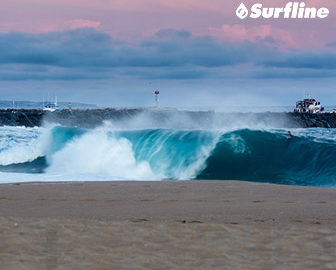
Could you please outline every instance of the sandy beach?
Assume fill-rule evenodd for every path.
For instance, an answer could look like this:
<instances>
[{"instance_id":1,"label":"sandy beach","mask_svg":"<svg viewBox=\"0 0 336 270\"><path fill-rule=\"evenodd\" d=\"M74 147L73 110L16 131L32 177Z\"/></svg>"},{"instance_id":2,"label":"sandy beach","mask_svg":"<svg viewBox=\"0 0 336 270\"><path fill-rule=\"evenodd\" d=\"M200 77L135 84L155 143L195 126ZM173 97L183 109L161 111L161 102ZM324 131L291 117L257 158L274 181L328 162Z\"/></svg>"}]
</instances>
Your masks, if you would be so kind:
<instances>
[{"instance_id":1,"label":"sandy beach","mask_svg":"<svg viewBox=\"0 0 336 270\"><path fill-rule=\"evenodd\" d=\"M336 269L336 189L287 186L231 181L180 181L178 182L107 182L39 183L1 184L0 189L0 261L1 269L191 269Z\"/></svg>"}]
</instances>

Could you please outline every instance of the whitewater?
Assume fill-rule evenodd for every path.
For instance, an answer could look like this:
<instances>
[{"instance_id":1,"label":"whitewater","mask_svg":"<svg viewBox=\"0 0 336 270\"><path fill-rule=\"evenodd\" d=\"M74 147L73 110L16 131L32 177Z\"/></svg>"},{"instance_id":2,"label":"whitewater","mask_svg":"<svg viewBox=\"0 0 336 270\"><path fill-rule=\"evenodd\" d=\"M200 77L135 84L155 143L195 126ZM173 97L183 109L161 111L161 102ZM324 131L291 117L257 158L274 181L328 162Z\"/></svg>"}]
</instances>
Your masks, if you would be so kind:
<instances>
[{"instance_id":1,"label":"whitewater","mask_svg":"<svg viewBox=\"0 0 336 270\"><path fill-rule=\"evenodd\" d=\"M300 185L336 187L336 168L334 160L336 153L336 130L317 128L291 128L292 137L287 135L288 129L259 126L255 123L250 125L203 128L198 125L183 125L180 119L167 125L161 126L142 119L134 119L120 123L108 121L98 127L88 128L45 123L42 127L0 127L0 183L21 182L62 181L148 180L191 180L195 179L242 180L292 185Z\"/></svg>"}]
</instances>

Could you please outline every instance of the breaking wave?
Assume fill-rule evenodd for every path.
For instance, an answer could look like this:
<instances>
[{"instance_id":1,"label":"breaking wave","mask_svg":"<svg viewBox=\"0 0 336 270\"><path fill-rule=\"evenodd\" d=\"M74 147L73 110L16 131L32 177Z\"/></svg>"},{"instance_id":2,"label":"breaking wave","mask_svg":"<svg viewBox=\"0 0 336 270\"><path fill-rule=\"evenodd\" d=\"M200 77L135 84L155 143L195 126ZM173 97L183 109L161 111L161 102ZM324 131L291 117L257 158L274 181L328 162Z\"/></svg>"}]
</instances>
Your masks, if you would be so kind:
<instances>
[{"instance_id":1,"label":"breaking wave","mask_svg":"<svg viewBox=\"0 0 336 270\"><path fill-rule=\"evenodd\" d=\"M160 180L164 179L179 180L195 179L242 180L294 185L329 186L336 186L336 169L334 157L336 156L336 143L335 139L336 131L332 130L309 129L298 129L292 130L293 136L288 137L286 130L263 130L241 129L228 131L218 130L147 129L127 130L115 129L109 123L98 128L90 129L58 126L38 128L1 127L0 144L0 181L11 179L47 180ZM24 172L22 178L17 176Z\"/></svg>"}]
</instances>

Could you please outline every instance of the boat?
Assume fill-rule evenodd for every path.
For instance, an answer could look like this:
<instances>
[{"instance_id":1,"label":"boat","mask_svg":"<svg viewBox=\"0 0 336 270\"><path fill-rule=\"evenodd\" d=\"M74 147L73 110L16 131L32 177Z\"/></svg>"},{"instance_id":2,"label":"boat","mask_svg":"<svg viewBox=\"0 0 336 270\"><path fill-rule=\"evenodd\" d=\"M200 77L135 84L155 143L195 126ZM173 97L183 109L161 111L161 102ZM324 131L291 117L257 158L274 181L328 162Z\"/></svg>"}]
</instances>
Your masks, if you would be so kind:
<instances>
[{"instance_id":1,"label":"boat","mask_svg":"<svg viewBox=\"0 0 336 270\"><path fill-rule=\"evenodd\" d=\"M49 103L44 106L43 111L54 112L59 111L59 109L57 99L57 95L55 98L55 102L53 103Z\"/></svg>"},{"instance_id":2,"label":"boat","mask_svg":"<svg viewBox=\"0 0 336 270\"><path fill-rule=\"evenodd\" d=\"M294 110L294 112L301 113L310 113L315 114L320 113L324 111L324 107L321 106L320 102L315 99L309 97L297 102L296 103L296 107Z\"/></svg>"}]
</instances>

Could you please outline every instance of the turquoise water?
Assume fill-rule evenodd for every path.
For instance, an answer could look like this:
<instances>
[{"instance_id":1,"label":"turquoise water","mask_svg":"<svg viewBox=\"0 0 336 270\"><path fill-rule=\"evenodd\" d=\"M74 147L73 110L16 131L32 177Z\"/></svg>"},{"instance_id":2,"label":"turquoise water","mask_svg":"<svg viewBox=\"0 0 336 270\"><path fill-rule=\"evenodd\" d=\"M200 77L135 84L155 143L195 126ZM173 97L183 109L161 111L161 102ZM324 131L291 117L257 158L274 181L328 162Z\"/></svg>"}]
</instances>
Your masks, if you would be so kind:
<instances>
[{"instance_id":1,"label":"turquoise water","mask_svg":"<svg viewBox=\"0 0 336 270\"><path fill-rule=\"evenodd\" d=\"M0 135L0 182L23 181L94 180L181 180L192 179L245 180L280 184L336 187L336 167L335 163L336 151L336 131L332 129L292 129L292 136L287 136L287 130L276 129L196 130L168 129L115 129L108 125L93 129L83 129L75 127L66 127L58 126L39 128L2 127Z\"/></svg>"}]
</instances>

